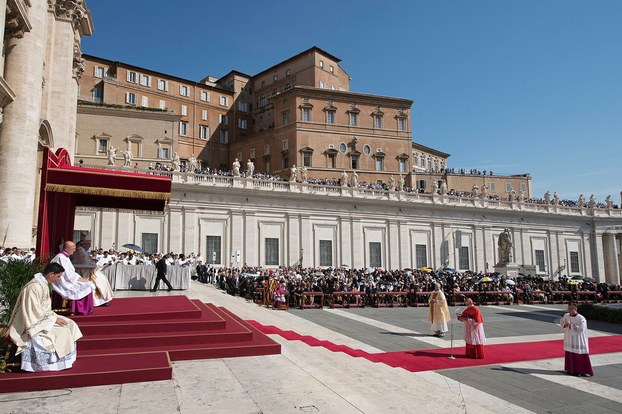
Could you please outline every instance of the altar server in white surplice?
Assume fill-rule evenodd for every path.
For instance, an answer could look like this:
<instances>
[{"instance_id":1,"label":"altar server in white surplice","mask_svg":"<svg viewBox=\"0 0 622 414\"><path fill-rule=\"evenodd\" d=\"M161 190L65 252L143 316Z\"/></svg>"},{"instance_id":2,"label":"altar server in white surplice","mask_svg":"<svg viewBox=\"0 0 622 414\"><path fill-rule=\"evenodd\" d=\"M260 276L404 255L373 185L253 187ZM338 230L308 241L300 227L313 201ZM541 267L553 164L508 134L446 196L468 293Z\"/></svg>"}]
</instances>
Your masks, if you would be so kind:
<instances>
[{"instance_id":1,"label":"altar server in white surplice","mask_svg":"<svg viewBox=\"0 0 622 414\"><path fill-rule=\"evenodd\" d=\"M565 369L570 375L590 376L594 375L589 355L589 351L587 331L587 322L585 318L578 313L577 306L572 303L568 305L568 312L563 317L560 324L564 332Z\"/></svg>"}]
</instances>

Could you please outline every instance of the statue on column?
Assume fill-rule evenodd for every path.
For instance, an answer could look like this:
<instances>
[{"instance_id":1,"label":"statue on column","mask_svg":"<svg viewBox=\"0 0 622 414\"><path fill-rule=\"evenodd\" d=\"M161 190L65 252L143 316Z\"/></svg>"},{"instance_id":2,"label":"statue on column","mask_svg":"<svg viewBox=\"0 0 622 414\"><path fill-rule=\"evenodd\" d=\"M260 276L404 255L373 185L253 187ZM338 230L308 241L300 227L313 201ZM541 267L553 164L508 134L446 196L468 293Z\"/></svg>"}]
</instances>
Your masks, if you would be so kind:
<instances>
[{"instance_id":1,"label":"statue on column","mask_svg":"<svg viewBox=\"0 0 622 414\"><path fill-rule=\"evenodd\" d=\"M588 204L588 208L592 208L592 209L596 207L596 202L593 194L592 194L589 199Z\"/></svg>"},{"instance_id":2,"label":"statue on column","mask_svg":"<svg viewBox=\"0 0 622 414\"><path fill-rule=\"evenodd\" d=\"M290 177L289 181L292 182L296 182L297 180L297 168L295 164L290 168Z\"/></svg>"},{"instance_id":3,"label":"statue on column","mask_svg":"<svg viewBox=\"0 0 622 414\"><path fill-rule=\"evenodd\" d=\"M544 203L547 205L549 205L551 201L551 196L550 191L547 191L544 195Z\"/></svg>"},{"instance_id":4,"label":"statue on column","mask_svg":"<svg viewBox=\"0 0 622 414\"><path fill-rule=\"evenodd\" d=\"M560 205L559 204L559 196L556 191L555 193L554 191L554 199L553 204L556 206Z\"/></svg>"},{"instance_id":5,"label":"statue on column","mask_svg":"<svg viewBox=\"0 0 622 414\"><path fill-rule=\"evenodd\" d=\"M578 201L578 207L582 209L583 208L585 207L585 199L583 195L584 194L580 194Z\"/></svg>"},{"instance_id":6,"label":"statue on column","mask_svg":"<svg viewBox=\"0 0 622 414\"><path fill-rule=\"evenodd\" d=\"M440 188L441 195L447 195L448 189L447 190L447 185L445 180L442 180Z\"/></svg>"},{"instance_id":7,"label":"statue on column","mask_svg":"<svg viewBox=\"0 0 622 414\"><path fill-rule=\"evenodd\" d=\"M252 178L254 174L255 167L253 161L250 159L248 159L247 164L247 176Z\"/></svg>"},{"instance_id":8,"label":"statue on column","mask_svg":"<svg viewBox=\"0 0 622 414\"><path fill-rule=\"evenodd\" d=\"M611 195L608 195L605 200L606 205L607 209L613 209L614 206L613 203Z\"/></svg>"},{"instance_id":9,"label":"statue on column","mask_svg":"<svg viewBox=\"0 0 622 414\"><path fill-rule=\"evenodd\" d=\"M172 159L173 171L180 171L181 161L179 156L177 152L174 152L173 158Z\"/></svg>"},{"instance_id":10,"label":"statue on column","mask_svg":"<svg viewBox=\"0 0 622 414\"><path fill-rule=\"evenodd\" d=\"M234 161L232 164L232 172L234 177L239 177L240 175L240 164L237 158L236 157Z\"/></svg>"},{"instance_id":11,"label":"statue on column","mask_svg":"<svg viewBox=\"0 0 622 414\"><path fill-rule=\"evenodd\" d=\"M304 183L306 183L308 179L307 173L308 175L308 170L306 166L303 165L301 168L301 181Z\"/></svg>"},{"instance_id":12,"label":"statue on column","mask_svg":"<svg viewBox=\"0 0 622 414\"><path fill-rule=\"evenodd\" d=\"M499 234L498 243L499 265L504 265L510 263L511 259L511 255L512 243L511 236L509 231L510 230L506 228L503 232Z\"/></svg>"},{"instance_id":13,"label":"statue on column","mask_svg":"<svg viewBox=\"0 0 622 414\"><path fill-rule=\"evenodd\" d=\"M432 193L434 194L438 194L439 190L439 185L437 181L435 180L434 179L433 185L433 189Z\"/></svg>"},{"instance_id":14,"label":"statue on column","mask_svg":"<svg viewBox=\"0 0 622 414\"><path fill-rule=\"evenodd\" d=\"M344 170L341 175L341 178L340 183L342 187L346 187L348 184L348 176L345 170Z\"/></svg>"},{"instance_id":15,"label":"statue on column","mask_svg":"<svg viewBox=\"0 0 622 414\"><path fill-rule=\"evenodd\" d=\"M395 181L392 175L391 175L389 179L388 190L392 191L395 190Z\"/></svg>"},{"instance_id":16,"label":"statue on column","mask_svg":"<svg viewBox=\"0 0 622 414\"><path fill-rule=\"evenodd\" d=\"M508 199L508 201L512 202L516 200L516 193L514 189L513 188L510 192Z\"/></svg>"},{"instance_id":17,"label":"statue on column","mask_svg":"<svg viewBox=\"0 0 622 414\"><path fill-rule=\"evenodd\" d=\"M351 185L354 189L355 188L358 186L358 175L355 170L354 172L353 170L351 178Z\"/></svg>"},{"instance_id":18,"label":"statue on column","mask_svg":"<svg viewBox=\"0 0 622 414\"><path fill-rule=\"evenodd\" d=\"M107 152L108 161L108 165L110 166L114 166L115 165L115 161L118 149L110 145Z\"/></svg>"},{"instance_id":19,"label":"statue on column","mask_svg":"<svg viewBox=\"0 0 622 414\"><path fill-rule=\"evenodd\" d=\"M191 155L188 159L188 172L194 173L196 169L197 165L197 160L194 155L195 154L191 154Z\"/></svg>"},{"instance_id":20,"label":"statue on column","mask_svg":"<svg viewBox=\"0 0 622 414\"><path fill-rule=\"evenodd\" d=\"M472 196L473 198L477 198L478 197L479 187L478 188L477 184L473 184L472 191Z\"/></svg>"},{"instance_id":21,"label":"statue on column","mask_svg":"<svg viewBox=\"0 0 622 414\"><path fill-rule=\"evenodd\" d=\"M519 203L523 203L525 198L525 194L523 190L519 190L519 192L518 199Z\"/></svg>"},{"instance_id":22,"label":"statue on column","mask_svg":"<svg viewBox=\"0 0 622 414\"><path fill-rule=\"evenodd\" d=\"M488 186L485 184L483 184L481 190L481 197L483 198L487 198L488 196Z\"/></svg>"},{"instance_id":23,"label":"statue on column","mask_svg":"<svg viewBox=\"0 0 622 414\"><path fill-rule=\"evenodd\" d=\"M405 180L402 174L399 175L398 184L398 191L405 191Z\"/></svg>"},{"instance_id":24,"label":"statue on column","mask_svg":"<svg viewBox=\"0 0 622 414\"><path fill-rule=\"evenodd\" d=\"M131 165L133 157L132 153L130 149L128 149L128 150L124 152L124 162L123 167L130 167L133 165Z\"/></svg>"}]
</instances>

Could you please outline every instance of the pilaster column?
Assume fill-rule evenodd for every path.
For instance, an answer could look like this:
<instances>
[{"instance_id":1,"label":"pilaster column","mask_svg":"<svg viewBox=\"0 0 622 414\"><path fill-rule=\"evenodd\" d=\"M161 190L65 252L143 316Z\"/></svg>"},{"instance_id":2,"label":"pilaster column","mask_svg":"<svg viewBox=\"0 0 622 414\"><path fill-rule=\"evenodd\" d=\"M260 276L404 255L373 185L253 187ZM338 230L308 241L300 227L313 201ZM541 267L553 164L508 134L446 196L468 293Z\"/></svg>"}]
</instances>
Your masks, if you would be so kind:
<instances>
[{"instance_id":1,"label":"pilaster column","mask_svg":"<svg viewBox=\"0 0 622 414\"><path fill-rule=\"evenodd\" d=\"M337 254L339 263L338 265L345 264L351 267L351 268L355 268L353 263L352 256L352 243L351 234L352 228L350 220L346 218L339 217L338 220L339 225L338 236L339 238L337 242L339 247Z\"/></svg>"},{"instance_id":2,"label":"pilaster column","mask_svg":"<svg viewBox=\"0 0 622 414\"><path fill-rule=\"evenodd\" d=\"M183 253L187 255L193 252L196 254L198 253L198 248L197 241L198 237L197 233L198 225L196 216L196 212L194 208L188 208L184 207L183 210L184 219L183 220L184 225L183 232L183 245L182 250L178 253Z\"/></svg>"},{"instance_id":3,"label":"pilaster column","mask_svg":"<svg viewBox=\"0 0 622 414\"><path fill-rule=\"evenodd\" d=\"M300 215L300 235L302 236L300 239L300 245L303 257L302 267L309 267L313 265L313 248L312 231L310 219L309 215Z\"/></svg>"},{"instance_id":4,"label":"pilaster column","mask_svg":"<svg viewBox=\"0 0 622 414\"><path fill-rule=\"evenodd\" d=\"M593 278L600 282L606 282L605 275L605 262L603 248L603 234L593 233L590 239L592 259L592 268Z\"/></svg>"},{"instance_id":5,"label":"pilaster column","mask_svg":"<svg viewBox=\"0 0 622 414\"><path fill-rule=\"evenodd\" d=\"M169 209L168 231L168 235L169 245L167 252L173 251L175 253L181 253L183 248L182 244L183 226L183 218L181 208Z\"/></svg>"},{"instance_id":6,"label":"pilaster column","mask_svg":"<svg viewBox=\"0 0 622 414\"><path fill-rule=\"evenodd\" d=\"M352 267L358 269L363 267L365 262L365 248L362 228L362 224L359 218L352 218L351 221L352 231L352 235L350 248L352 257Z\"/></svg>"},{"instance_id":7,"label":"pilaster column","mask_svg":"<svg viewBox=\"0 0 622 414\"><path fill-rule=\"evenodd\" d=\"M608 284L620 284L620 269L618 253L619 245L617 245L617 241L614 234L610 233L603 234L603 243L605 267L605 279Z\"/></svg>"},{"instance_id":8,"label":"pilaster column","mask_svg":"<svg viewBox=\"0 0 622 414\"><path fill-rule=\"evenodd\" d=\"M230 211L231 223L230 230L230 243L231 249L228 257L227 258L227 263L234 267L239 267L243 264L242 261L243 253L242 249L243 245L243 236L244 230L242 213L239 211ZM237 254L238 250L240 253L240 262L237 261Z\"/></svg>"},{"instance_id":9,"label":"pilaster column","mask_svg":"<svg viewBox=\"0 0 622 414\"><path fill-rule=\"evenodd\" d=\"M292 214L286 213L287 223L287 238L288 240L286 253L287 257L285 261L285 265L292 265L298 262L301 256L300 217L298 214ZM304 254L305 258L309 259L311 264L313 261L313 252L312 247L313 245L309 244L309 249L305 249ZM305 234L308 240L309 238L313 239L311 231Z\"/></svg>"},{"instance_id":10,"label":"pilaster column","mask_svg":"<svg viewBox=\"0 0 622 414\"><path fill-rule=\"evenodd\" d=\"M388 220L387 225L388 235L388 261L387 259L388 264L387 268L391 270L400 269L399 232L398 222L394 220Z\"/></svg>"},{"instance_id":11,"label":"pilaster column","mask_svg":"<svg viewBox=\"0 0 622 414\"><path fill-rule=\"evenodd\" d=\"M4 195L0 199L0 235L8 246L32 247L35 224L35 188L38 172L38 156L37 152L41 111L44 56L46 42L45 33L45 19L47 11L47 3L43 1L33 1L27 11L27 16L32 30L23 34L23 38L11 37L5 41L5 81L15 93L15 100L4 109L4 115L0 137L0 187Z\"/></svg>"},{"instance_id":12,"label":"pilaster column","mask_svg":"<svg viewBox=\"0 0 622 414\"><path fill-rule=\"evenodd\" d=\"M244 214L244 244L245 248L243 252L243 262L253 266L259 264L258 249L259 244L258 239L257 219L255 213L246 211Z\"/></svg>"}]
</instances>

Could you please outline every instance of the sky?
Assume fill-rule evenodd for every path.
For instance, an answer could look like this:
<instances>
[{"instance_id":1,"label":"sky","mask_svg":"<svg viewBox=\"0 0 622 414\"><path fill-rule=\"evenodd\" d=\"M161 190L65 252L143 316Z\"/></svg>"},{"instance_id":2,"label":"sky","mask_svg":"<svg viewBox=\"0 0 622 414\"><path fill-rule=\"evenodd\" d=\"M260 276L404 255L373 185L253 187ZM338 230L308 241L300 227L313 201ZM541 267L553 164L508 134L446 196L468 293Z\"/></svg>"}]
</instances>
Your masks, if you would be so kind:
<instances>
[{"instance_id":1,"label":"sky","mask_svg":"<svg viewBox=\"0 0 622 414\"><path fill-rule=\"evenodd\" d=\"M619 205L622 184L622 0L410 0L381 2L368 0L318 0L306 2L293 0L235 1L205 0L87 0L95 28L93 36L83 38L82 52L197 81L208 75L220 77L233 70L253 75L315 45L341 59L340 65L351 76L350 91L412 99L413 141L449 153L448 167L493 171L497 174L531 174L533 196L542 197L546 191L557 192L562 199L577 199L580 193L603 201L609 193Z\"/></svg>"}]
</instances>

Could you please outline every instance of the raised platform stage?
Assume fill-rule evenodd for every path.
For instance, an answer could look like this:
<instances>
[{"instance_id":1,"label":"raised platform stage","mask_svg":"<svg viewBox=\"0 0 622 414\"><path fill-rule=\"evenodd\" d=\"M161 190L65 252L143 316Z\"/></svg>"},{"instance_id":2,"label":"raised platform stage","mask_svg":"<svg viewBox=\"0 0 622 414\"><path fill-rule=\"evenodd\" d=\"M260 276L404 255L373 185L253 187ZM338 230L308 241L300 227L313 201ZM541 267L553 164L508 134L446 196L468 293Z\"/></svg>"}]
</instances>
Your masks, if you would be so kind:
<instances>
[{"instance_id":1,"label":"raised platform stage","mask_svg":"<svg viewBox=\"0 0 622 414\"><path fill-rule=\"evenodd\" d=\"M10 373L0 375L0 393L44 390L172 379L171 361L279 354L281 346L255 328L225 309L181 296L129 298L114 299L109 306L96 308L91 315L73 317L85 336L78 341L78 359L70 370L45 373Z\"/></svg>"}]
</instances>

